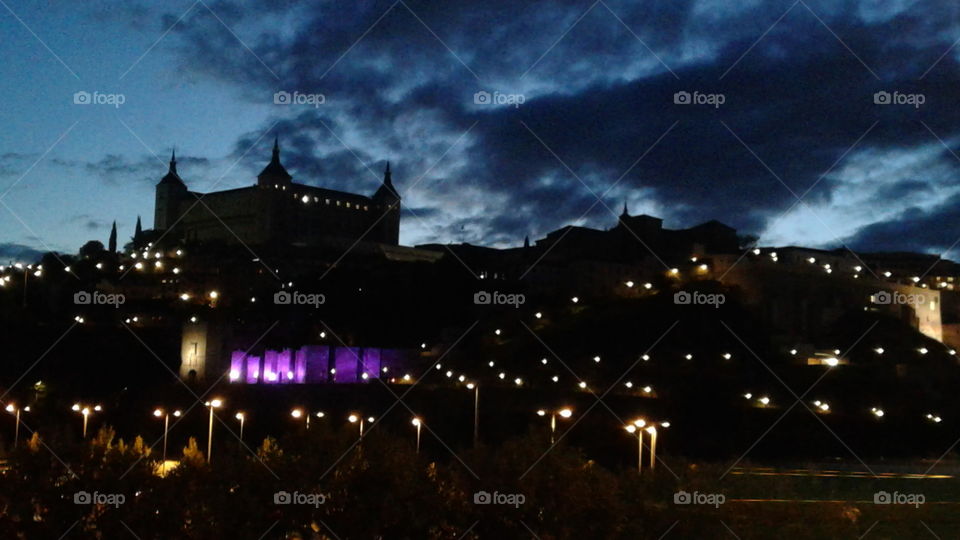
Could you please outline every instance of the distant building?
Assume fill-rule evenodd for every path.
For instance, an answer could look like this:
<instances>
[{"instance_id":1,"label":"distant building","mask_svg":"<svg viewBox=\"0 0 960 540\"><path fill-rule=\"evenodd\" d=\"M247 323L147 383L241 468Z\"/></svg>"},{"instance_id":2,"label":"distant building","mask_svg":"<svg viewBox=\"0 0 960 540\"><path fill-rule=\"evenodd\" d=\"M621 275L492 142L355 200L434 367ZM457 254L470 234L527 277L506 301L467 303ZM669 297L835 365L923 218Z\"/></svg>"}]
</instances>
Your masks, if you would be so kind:
<instances>
[{"instance_id":1,"label":"distant building","mask_svg":"<svg viewBox=\"0 0 960 540\"><path fill-rule=\"evenodd\" d=\"M296 183L281 163L279 144L275 141L271 160L257 177L257 183L253 186L203 194L190 191L178 173L175 154L171 158L168 172L156 186L154 228L173 240L194 241L220 241L230 244L243 244L252 246L274 244L304 246L323 244L325 240L364 241L398 246L401 197L393 185L388 162L382 184L371 197Z\"/></svg>"}]
</instances>

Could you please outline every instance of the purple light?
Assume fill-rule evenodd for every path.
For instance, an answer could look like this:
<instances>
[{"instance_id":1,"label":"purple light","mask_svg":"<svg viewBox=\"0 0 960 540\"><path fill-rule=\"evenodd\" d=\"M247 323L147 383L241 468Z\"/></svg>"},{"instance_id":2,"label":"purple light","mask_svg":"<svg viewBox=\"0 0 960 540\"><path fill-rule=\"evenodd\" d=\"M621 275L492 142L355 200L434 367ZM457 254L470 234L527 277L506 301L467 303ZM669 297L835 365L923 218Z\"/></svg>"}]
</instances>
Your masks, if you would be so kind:
<instances>
[{"instance_id":1,"label":"purple light","mask_svg":"<svg viewBox=\"0 0 960 540\"><path fill-rule=\"evenodd\" d=\"M261 358L256 356L248 356L246 361L247 367L246 374L247 372L246 382L249 384L254 384L258 383L261 371L260 366Z\"/></svg>"}]
</instances>

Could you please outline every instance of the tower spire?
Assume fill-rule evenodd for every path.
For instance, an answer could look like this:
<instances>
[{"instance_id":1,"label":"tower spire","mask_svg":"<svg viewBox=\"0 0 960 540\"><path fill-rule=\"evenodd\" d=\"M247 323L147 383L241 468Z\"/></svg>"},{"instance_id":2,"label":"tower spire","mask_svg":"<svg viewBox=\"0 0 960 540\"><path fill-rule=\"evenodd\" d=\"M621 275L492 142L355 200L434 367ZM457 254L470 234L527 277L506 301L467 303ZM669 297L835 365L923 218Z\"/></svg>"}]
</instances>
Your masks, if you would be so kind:
<instances>
[{"instance_id":1,"label":"tower spire","mask_svg":"<svg viewBox=\"0 0 960 540\"><path fill-rule=\"evenodd\" d=\"M278 135L275 135L275 140L272 152L272 161L278 162L279 164L279 152Z\"/></svg>"},{"instance_id":2,"label":"tower spire","mask_svg":"<svg viewBox=\"0 0 960 540\"><path fill-rule=\"evenodd\" d=\"M169 173L176 175L177 173L176 163L175 148L174 148L171 155L171 159L169 163Z\"/></svg>"},{"instance_id":3,"label":"tower spire","mask_svg":"<svg viewBox=\"0 0 960 540\"><path fill-rule=\"evenodd\" d=\"M628 211L627 204L626 200L624 200L623 209L621 216L622 217L629 217Z\"/></svg>"},{"instance_id":4,"label":"tower spire","mask_svg":"<svg viewBox=\"0 0 960 540\"><path fill-rule=\"evenodd\" d=\"M392 176L390 167L390 163L391 162L387 161L386 167L384 175L384 184L388 186L392 187Z\"/></svg>"}]
</instances>

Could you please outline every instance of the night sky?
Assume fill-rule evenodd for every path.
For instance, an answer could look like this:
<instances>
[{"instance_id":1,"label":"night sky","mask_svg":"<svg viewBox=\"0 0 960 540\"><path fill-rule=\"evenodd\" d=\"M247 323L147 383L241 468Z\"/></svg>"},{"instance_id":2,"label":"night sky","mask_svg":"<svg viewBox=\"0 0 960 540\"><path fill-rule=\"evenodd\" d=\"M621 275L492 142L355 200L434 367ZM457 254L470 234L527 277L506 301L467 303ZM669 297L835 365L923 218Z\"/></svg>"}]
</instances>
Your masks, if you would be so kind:
<instances>
[{"instance_id":1,"label":"night sky","mask_svg":"<svg viewBox=\"0 0 960 540\"><path fill-rule=\"evenodd\" d=\"M609 229L626 201L632 214L651 213L675 229L716 218L760 239L762 244L937 252L954 259L960 234L960 3L944 1L642 2L613 0L573 2L276 1L56 2L0 0L0 260L29 257L33 250L75 252L86 239L106 240L111 222L117 219L122 243L131 236L138 213L152 227L154 185L164 174L171 149L176 146L180 174L193 191L251 186L278 134L285 164L298 182L372 195L389 160L405 206L400 243L457 242L510 246L570 223ZM274 104L277 91L324 96L324 104ZM122 95L123 104L74 104L76 92ZM675 103L676 92L723 98L720 105ZM488 92L512 103L477 103L477 92ZM875 103L876 92L887 92L904 103Z\"/></svg>"}]
</instances>

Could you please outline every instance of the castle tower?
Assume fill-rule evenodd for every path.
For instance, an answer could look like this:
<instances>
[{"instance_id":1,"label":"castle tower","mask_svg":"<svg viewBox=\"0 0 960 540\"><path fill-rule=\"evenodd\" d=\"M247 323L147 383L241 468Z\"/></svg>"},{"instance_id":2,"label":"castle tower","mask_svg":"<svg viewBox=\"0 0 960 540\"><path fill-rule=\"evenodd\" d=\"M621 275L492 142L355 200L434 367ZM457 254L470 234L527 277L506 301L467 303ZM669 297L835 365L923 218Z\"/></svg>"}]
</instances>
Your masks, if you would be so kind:
<instances>
[{"instance_id":1,"label":"castle tower","mask_svg":"<svg viewBox=\"0 0 960 540\"><path fill-rule=\"evenodd\" d=\"M383 215L378 224L378 229L380 233L378 240L386 244L399 245L399 228L401 208L401 197L392 184L392 178L389 161L387 162L383 182L372 198L378 209L377 218Z\"/></svg>"},{"instance_id":2,"label":"castle tower","mask_svg":"<svg viewBox=\"0 0 960 540\"><path fill-rule=\"evenodd\" d=\"M258 176L257 186L280 189L285 189L291 185L292 177L280 162L280 154L278 138L275 139L271 160Z\"/></svg>"},{"instance_id":3,"label":"castle tower","mask_svg":"<svg viewBox=\"0 0 960 540\"><path fill-rule=\"evenodd\" d=\"M188 191L186 185L177 173L175 151L171 157L168 172L156 186L155 195L155 207L154 230L165 230L173 226L180 217L181 202L186 198Z\"/></svg>"}]
</instances>

